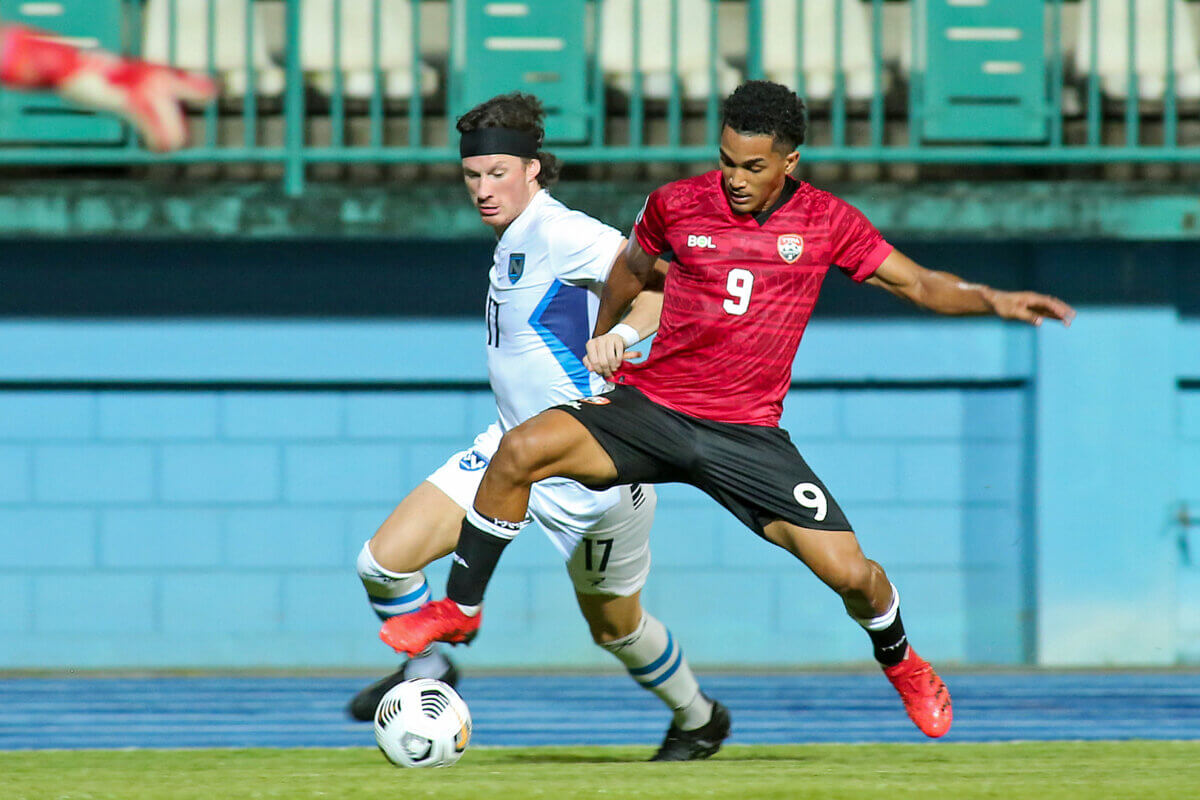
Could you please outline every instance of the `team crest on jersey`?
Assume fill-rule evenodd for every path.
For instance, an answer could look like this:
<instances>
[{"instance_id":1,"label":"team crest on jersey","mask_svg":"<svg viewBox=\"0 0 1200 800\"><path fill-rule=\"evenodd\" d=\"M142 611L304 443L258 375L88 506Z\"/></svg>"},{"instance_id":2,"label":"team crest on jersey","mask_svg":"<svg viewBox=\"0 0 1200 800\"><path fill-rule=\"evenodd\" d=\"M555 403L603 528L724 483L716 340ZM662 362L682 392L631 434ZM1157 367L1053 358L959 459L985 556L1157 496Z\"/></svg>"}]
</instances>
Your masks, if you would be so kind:
<instances>
[{"instance_id":1,"label":"team crest on jersey","mask_svg":"<svg viewBox=\"0 0 1200 800\"><path fill-rule=\"evenodd\" d=\"M471 451L461 458L459 464L460 468L467 471L477 471L487 467L489 460L477 451Z\"/></svg>"},{"instance_id":2,"label":"team crest on jersey","mask_svg":"<svg viewBox=\"0 0 1200 800\"><path fill-rule=\"evenodd\" d=\"M523 273L525 262L525 253L514 253L510 255L508 267L508 276L511 282L515 284L521 277Z\"/></svg>"},{"instance_id":3,"label":"team crest on jersey","mask_svg":"<svg viewBox=\"0 0 1200 800\"><path fill-rule=\"evenodd\" d=\"M803 239L800 235L792 234L786 234L778 236L777 243L777 250L782 259L789 264L791 264L798 260L803 251Z\"/></svg>"},{"instance_id":4,"label":"team crest on jersey","mask_svg":"<svg viewBox=\"0 0 1200 800\"><path fill-rule=\"evenodd\" d=\"M611 402L608 398L600 396L592 396L594 397L581 398L582 401L593 405L601 406L610 404Z\"/></svg>"}]
</instances>

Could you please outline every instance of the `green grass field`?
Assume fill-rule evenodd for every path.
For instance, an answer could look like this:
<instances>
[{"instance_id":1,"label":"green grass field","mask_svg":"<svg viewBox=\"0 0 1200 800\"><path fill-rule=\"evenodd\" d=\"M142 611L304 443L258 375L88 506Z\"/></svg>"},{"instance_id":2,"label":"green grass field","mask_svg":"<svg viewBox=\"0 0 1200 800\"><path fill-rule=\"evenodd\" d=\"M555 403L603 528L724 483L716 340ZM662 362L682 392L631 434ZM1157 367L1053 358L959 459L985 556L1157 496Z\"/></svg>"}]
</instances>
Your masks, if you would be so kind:
<instances>
[{"instance_id":1,"label":"green grass field","mask_svg":"<svg viewBox=\"0 0 1200 800\"><path fill-rule=\"evenodd\" d=\"M377 751L367 749L139 751L33 751L0 753L0 797L4 800L175 800L248 800L262 798L377 798L459 800L520 800L531 798L821 798L825 800L899 798L1017 798L1099 800L1106 798L1200 798L1200 742L1135 741L990 744L729 746L711 761L686 764L643 764L651 748L597 747L471 749L454 768L434 770L403 770L390 766Z\"/></svg>"}]
</instances>

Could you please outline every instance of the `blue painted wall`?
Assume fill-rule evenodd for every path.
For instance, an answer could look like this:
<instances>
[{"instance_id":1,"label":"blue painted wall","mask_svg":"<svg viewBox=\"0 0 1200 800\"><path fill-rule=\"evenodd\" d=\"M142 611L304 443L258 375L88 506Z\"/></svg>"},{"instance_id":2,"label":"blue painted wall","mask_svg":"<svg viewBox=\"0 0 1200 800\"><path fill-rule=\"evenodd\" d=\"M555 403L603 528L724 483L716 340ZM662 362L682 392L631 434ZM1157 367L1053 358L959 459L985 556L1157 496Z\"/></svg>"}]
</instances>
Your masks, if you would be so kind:
<instances>
[{"instance_id":1,"label":"blue painted wall","mask_svg":"<svg viewBox=\"0 0 1200 800\"><path fill-rule=\"evenodd\" d=\"M352 567L357 550L403 494L494 418L489 394L471 389L364 391L344 383L484 381L481 330L473 321L29 321L0 322L0 491L0 667L387 666L395 660L382 644ZM1086 310L1071 332L1028 329L985 320L814 321L797 360L796 380L837 384L792 391L783 422L847 511L868 553L885 565L904 596L906 625L924 655L947 663L1167 663L1200 650L1200 614L1186 602L1189 583L1171 514L1181 500L1200 508L1200 392L1176 390L1176 377L1200 376L1200 325L1180 323L1173 311ZM870 648L834 596L787 556L758 539L690 487L662 486L646 605L672 628L699 664L808 664L868 660ZM472 667L609 664L588 638L557 555L539 533L530 530L509 550L488 596L484 634L461 658ZM984 382L955 388L877 388L871 381ZM272 391L205 387L204 382L274 382ZM1168 621L1128 639L1151 608ZM1114 614L1129 622L1115 638L1104 633ZM1114 351L1126 330L1144 331L1144 337ZM428 571L440 591L446 567Z\"/></svg>"}]
</instances>

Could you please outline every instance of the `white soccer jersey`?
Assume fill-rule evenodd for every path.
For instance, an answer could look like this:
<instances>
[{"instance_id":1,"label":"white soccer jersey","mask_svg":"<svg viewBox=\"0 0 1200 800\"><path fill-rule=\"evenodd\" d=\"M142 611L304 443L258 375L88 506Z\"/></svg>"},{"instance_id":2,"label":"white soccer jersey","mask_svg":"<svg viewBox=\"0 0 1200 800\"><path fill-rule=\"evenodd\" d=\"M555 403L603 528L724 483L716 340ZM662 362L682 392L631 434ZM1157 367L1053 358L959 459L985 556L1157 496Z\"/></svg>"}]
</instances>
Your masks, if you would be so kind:
<instances>
[{"instance_id":1,"label":"white soccer jersey","mask_svg":"<svg viewBox=\"0 0 1200 800\"><path fill-rule=\"evenodd\" d=\"M510 224L495 247L486 311L489 379L496 399L500 424L505 432L551 406L601 392L606 381L584 367L582 359L596 320L600 293L624 236L617 230L563 204L541 189L517 219ZM555 477L536 484L530 508L544 507L547 515L559 518L559 525L583 533L621 499L617 488L595 493L572 481Z\"/></svg>"},{"instance_id":2,"label":"white soccer jersey","mask_svg":"<svg viewBox=\"0 0 1200 800\"><path fill-rule=\"evenodd\" d=\"M505 432L550 406L598 393L604 386L604 380L584 367L582 359L595 322L601 290L623 237L619 231L584 214L567 208L543 190L537 192L521 215L509 225L495 248L486 311L489 379L496 398L501 424Z\"/></svg>"}]
</instances>

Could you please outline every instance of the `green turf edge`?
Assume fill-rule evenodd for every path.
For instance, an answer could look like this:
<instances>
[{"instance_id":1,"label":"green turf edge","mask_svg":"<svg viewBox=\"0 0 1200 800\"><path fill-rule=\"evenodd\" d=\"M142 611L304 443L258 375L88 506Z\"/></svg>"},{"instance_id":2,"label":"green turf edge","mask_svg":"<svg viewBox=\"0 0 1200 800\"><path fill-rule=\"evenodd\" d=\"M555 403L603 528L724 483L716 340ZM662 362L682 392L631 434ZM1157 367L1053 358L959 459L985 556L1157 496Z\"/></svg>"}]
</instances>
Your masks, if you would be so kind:
<instances>
[{"instance_id":1,"label":"green turf edge","mask_svg":"<svg viewBox=\"0 0 1200 800\"><path fill-rule=\"evenodd\" d=\"M918 798L1028 798L1042 800L1175 799L1200 796L1200 741L1134 741L1110 742L1037 742L982 744L916 744L729 746L711 761L682 764L645 764L651 747L472 748L453 769L405 770L392 767L373 749L271 749L0 752L0 798L8 800L205 800L413 798L511 800L530 798L821 798L827 800Z\"/></svg>"}]
</instances>

